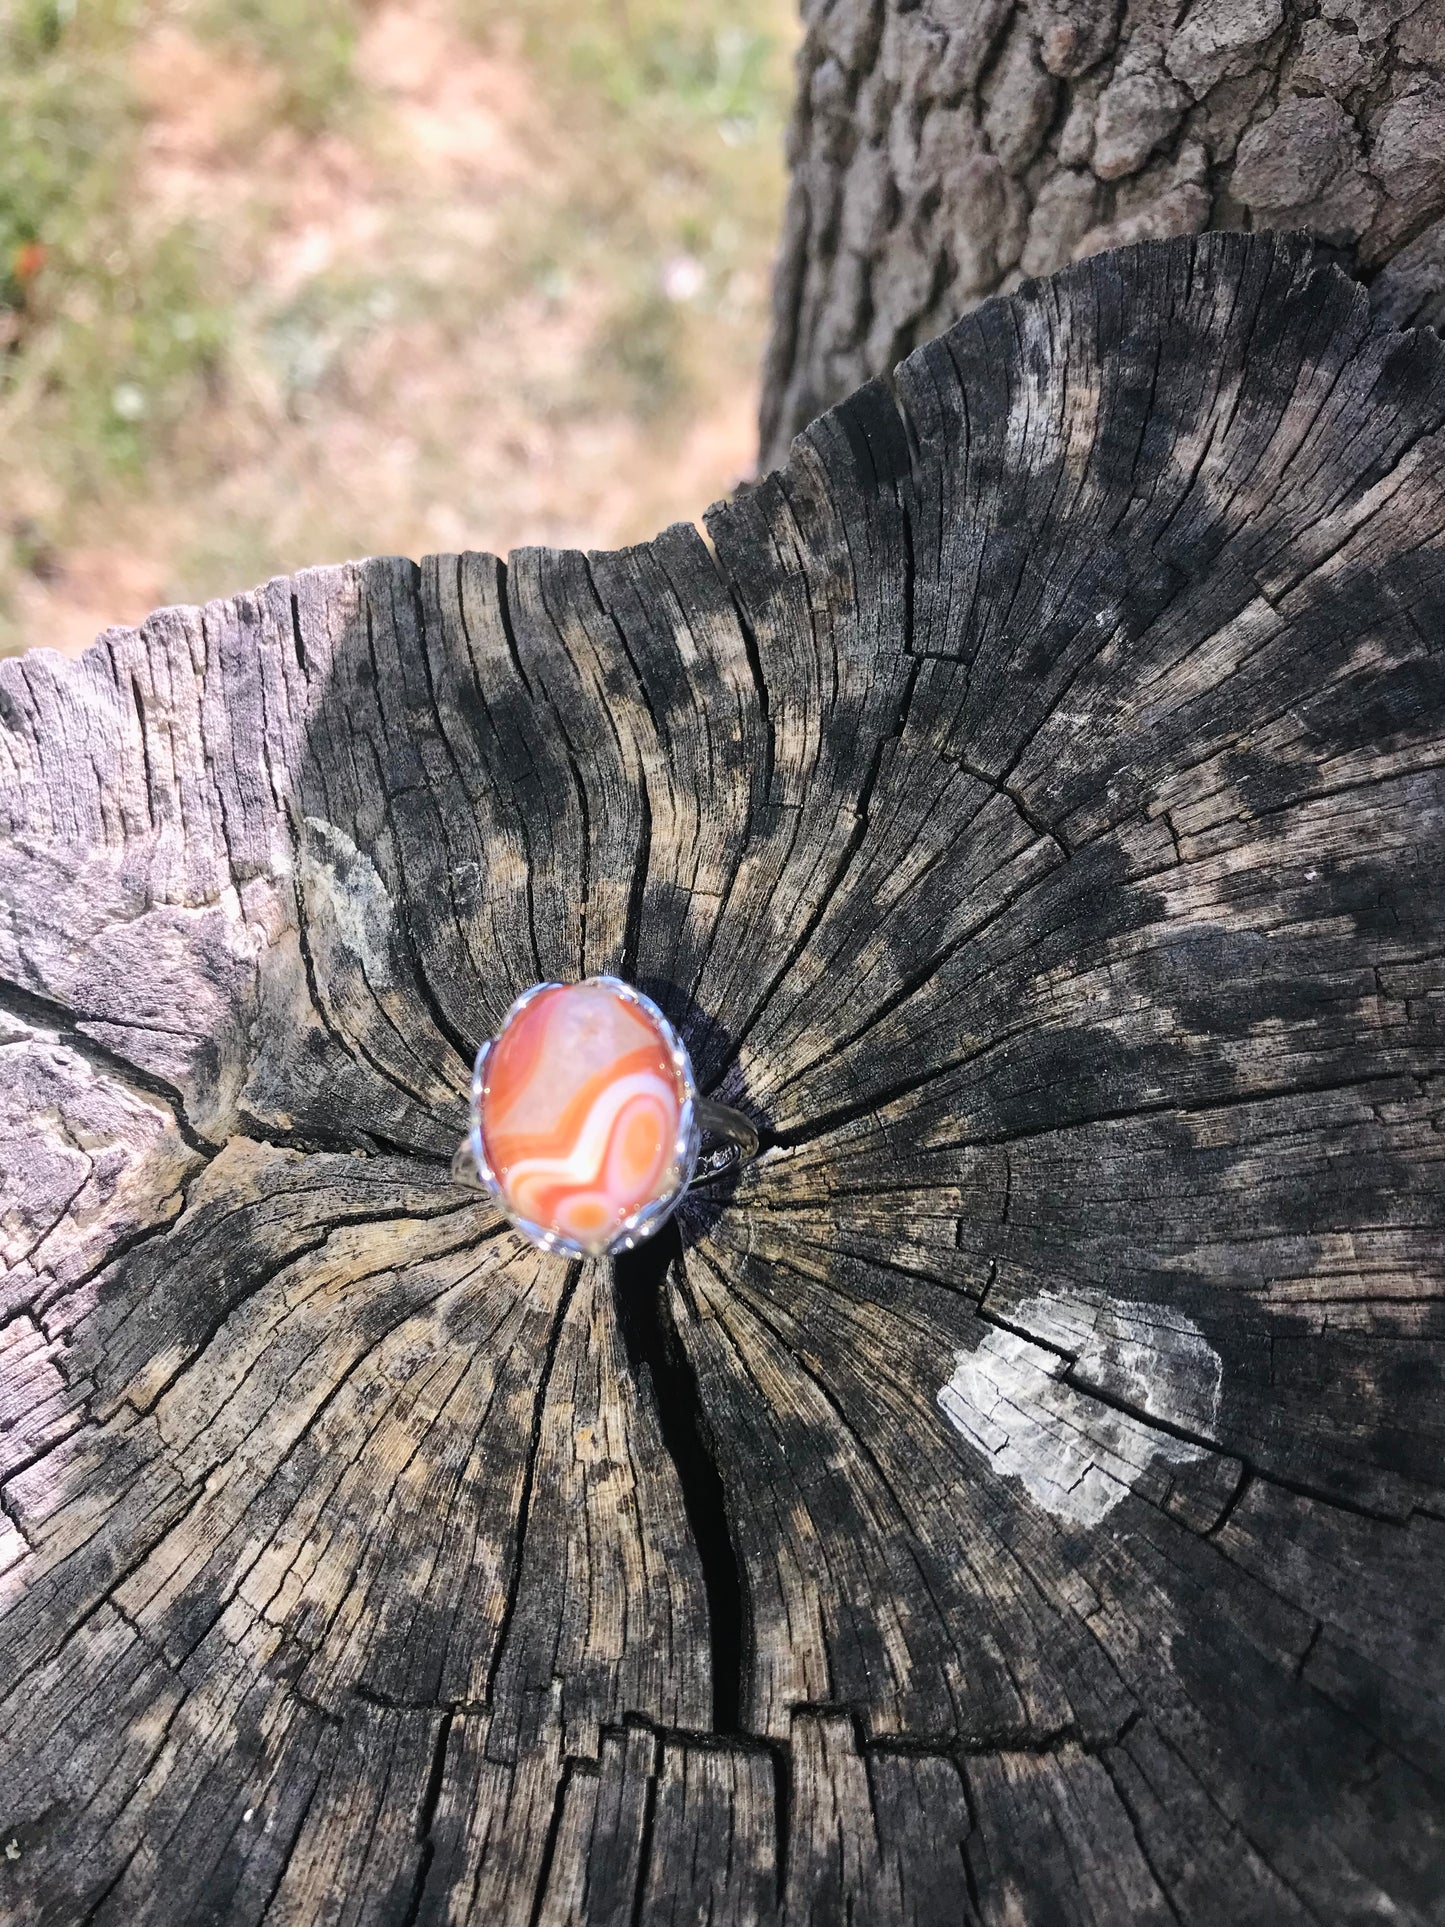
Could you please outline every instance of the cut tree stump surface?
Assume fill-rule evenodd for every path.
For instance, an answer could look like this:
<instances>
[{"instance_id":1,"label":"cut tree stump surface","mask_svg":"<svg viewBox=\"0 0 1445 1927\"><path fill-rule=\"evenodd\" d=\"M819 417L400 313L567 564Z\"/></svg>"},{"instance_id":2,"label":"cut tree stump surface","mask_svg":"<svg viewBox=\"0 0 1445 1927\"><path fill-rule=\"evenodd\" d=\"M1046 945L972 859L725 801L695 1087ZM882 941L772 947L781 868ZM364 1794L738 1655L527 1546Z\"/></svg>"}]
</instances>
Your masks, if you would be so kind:
<instances>
[{"instance_id":1,"label":"cut tree stump surface","mask_svg":"<svg viewBox=\"0 0 1445 1927\"><path fill-rule=\"evenodd\" d=\"M1371 333L1364 294L1292 241L1219 235L1102 256L988 306L806 432L783 471L708 517L627 552L369 560L110 632L77 664L40 652L0 665L0 1152L5 1174L0 1319L0 1911L6 1924L427 1923L1279 1923L1440 1920L1445 1878L1445 348L1430 335ZM474 1050L526 984L608 970L648 990L686 1034L705 1089L759 1119L765 1149L734 1186L616 1267L543 1256L447 1179Z\"/></svg>"}]
</instances>

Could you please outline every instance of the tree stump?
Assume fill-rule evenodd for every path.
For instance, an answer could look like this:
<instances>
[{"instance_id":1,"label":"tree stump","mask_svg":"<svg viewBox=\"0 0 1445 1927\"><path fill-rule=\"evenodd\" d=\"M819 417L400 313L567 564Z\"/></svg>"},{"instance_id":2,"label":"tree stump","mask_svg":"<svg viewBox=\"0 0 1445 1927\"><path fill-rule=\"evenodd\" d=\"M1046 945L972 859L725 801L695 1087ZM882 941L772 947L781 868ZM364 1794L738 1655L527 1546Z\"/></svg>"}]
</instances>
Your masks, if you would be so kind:
<instances>
[{"instance_id":1,"label":"tree stump","mask_svg":"<svg viewBox=\"0 0 1445 1927\"><path fill-rule=\"evenodd\" d=\"M39 653L0 665L5 1259L0 1331L0 1914L30 1923L381 1923L1292 1922L1441 1919L1445 1540L1445 346L1429 335L1371 333L1365 295L1297 242L1218 235L1104 255L989 305L807 430L783 471L708 517L627 552L370 560L110 632L77 664ZM607 970L653 994L689 1039L703 1087L760 1120L765 1149L723 1198L697 1194L670 1231L614 1267L541 1255L448 1179L473 1051L528 983Z\"/></svg>"}]
</instances>

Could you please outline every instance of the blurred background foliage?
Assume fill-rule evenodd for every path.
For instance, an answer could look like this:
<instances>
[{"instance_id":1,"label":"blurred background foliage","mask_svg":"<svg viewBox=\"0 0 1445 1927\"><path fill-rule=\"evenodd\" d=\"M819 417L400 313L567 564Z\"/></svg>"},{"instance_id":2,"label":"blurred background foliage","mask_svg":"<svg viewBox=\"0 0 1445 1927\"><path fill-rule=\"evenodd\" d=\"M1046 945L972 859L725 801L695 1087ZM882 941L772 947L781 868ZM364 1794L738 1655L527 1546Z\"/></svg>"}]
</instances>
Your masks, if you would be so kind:
<instances>
[{"instance_id":1,"label":"blurred background foliage","mask_svg":"<svg viewBox=\"0 0 1445 1927\"><path fill-rule=\"evenodd\" d=\"M276 572L354 554L543 542L615 546L699 511L750 469L772 253L781 217L782 143L796 25L788 0L0 0L0 651L43 642L70 649L160 603L230 593Z\"/></svg>"}]
</instances>

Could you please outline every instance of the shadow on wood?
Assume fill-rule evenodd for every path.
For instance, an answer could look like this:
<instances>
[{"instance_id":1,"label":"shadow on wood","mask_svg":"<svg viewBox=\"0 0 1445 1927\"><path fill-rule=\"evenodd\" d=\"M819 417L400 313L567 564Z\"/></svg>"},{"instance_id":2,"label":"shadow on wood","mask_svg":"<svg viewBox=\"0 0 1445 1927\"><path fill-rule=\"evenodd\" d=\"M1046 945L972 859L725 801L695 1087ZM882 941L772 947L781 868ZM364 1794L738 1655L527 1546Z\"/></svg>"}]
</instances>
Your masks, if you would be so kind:
<instances>
[{"instance_id":1,"label":"shadow on wood","mask_svg":"<svg viewBox=\"0 0 1445 1927\"><path fill-rule=\"evenodd\" d=\"M1288 240L1217 236L1106 255L987 307L808 431L783 471L709 517L628 553L360 562L106 635L80 664L36 654L0 666L1 1098L7 1268L0 1286L0 1915L15 1922L552 1923L1430 1920L1443 1878L1445 1103L1445 348L1428 336L1371 334L1363 294ZM651 987L689 1034L704 1087L760 1118L766 1149L724 1202L616 1269L537 1254L447 1179L472 1052L526 983L610 969Z\"/></svg>"}]
</instances>

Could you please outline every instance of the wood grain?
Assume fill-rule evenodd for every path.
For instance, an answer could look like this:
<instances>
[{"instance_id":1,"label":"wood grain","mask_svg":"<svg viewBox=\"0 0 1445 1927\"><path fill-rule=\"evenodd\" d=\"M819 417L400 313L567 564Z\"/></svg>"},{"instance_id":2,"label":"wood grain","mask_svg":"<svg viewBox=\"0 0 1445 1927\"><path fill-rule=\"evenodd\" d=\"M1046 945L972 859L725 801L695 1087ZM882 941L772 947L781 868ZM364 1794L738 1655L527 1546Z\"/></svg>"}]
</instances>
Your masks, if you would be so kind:
<instances>
[{"instance_id":1,"label":"wood grain","mask_svg":"<svg viewBox=\"0 0 1445 1927\"><path fill-rule=\"evenodd\" d=\"M1445 349L1428 335L1373 333L1364 295L1296 242L1216 235L1103 255L987 306L809 429L782 470L707 518L624 554L370 560L109 633L77 664L38 652L0 666L0 1237L0 1919L30 1925L661 1923L1436 1921L1445 1884L1445 607ZM449 1176L472 1052L527 983L607 968L638 982L688 1036L705 1088L760 1120L760 1159L628 1260L572 1267L528 1248Z\"/></svg>"}]
</instances>

